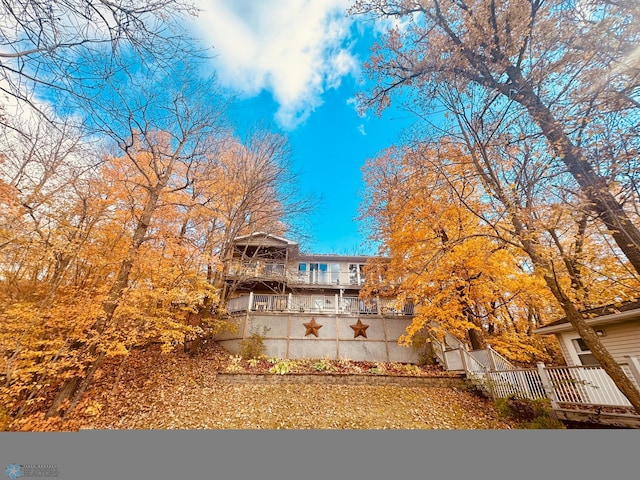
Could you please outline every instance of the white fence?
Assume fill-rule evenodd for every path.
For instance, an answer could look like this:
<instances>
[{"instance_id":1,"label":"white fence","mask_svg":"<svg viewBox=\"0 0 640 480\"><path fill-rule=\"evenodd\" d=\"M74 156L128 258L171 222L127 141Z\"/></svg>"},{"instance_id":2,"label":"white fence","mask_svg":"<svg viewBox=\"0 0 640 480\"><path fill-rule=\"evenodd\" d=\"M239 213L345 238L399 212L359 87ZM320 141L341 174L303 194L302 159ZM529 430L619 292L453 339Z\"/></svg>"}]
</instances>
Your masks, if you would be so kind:
<instances>
[{"instance_id":1,"label":"white fence","mask_svg":"<svg viewBox=\"0 0 640 480\"><path fill-rule=\"evenodd\" d=\"M446 331L442 341L430 334L434 355L447 370L463 370L469 379L482 386L493 399L514 396L531 400L549 398L553 407L564 404L630 407L631 403L615 384L601 366L578 366L548 367L540 363L537 368L527 369L516 368L507 360L489 347L485 350L468 352L465 344ZM629 363L621 363L622 369L637 387L640 382L640 364L635 357L628 357Z\"/></svg>"},{"instance_id":2,"label":"white fence","mask_svg":"<svg viewBox=\"0 0 640 480\"><path fill-rule=\"evenodd\" d=\"M490 393L493 398L505 398L511 395L531 399L539 399L548 397L539 373L537 369L515 369L511 370L497 371L491 370L487 372L487 386Z\"/></svg>"},{"instance_id":3,"label":"white fence","mask_svg":"<svg viewBox=\"0 0 640 480\"><path fill-rule=\"evenodd\" d=\"M552 384L555 396L555 401L563 403L591 404L613 406L631 406L631 404L604 370L598 366L575 366L573 367L552 367L546 368Z\"/></svg>"}]
</instances>

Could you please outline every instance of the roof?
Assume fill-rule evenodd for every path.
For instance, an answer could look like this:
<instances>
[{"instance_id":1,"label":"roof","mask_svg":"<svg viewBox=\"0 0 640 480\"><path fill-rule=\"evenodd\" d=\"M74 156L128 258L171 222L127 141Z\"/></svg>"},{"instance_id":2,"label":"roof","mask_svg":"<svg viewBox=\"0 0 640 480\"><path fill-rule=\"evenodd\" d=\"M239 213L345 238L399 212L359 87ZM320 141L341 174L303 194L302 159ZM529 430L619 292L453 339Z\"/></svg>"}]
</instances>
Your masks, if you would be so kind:
<instances>
[{"instance_id":1,"label":"roof","mask_svg":"<svg viewBox=\"0 0 640 480\"><path fill-rule=\"evenodd\" d=\"M351 261L354 263L365 263L368 259L379 258L379 257L360 255L350 255L328 254L300 253L297 258L298 260L302 260L322 262L330 262Z\"/></svg>"},{"instance_id":2,"label":"roof","mask_svg":"<svg viewBox=\"0 0 640 480\"><path fill-rule=\"evenodd\" d=\"M619 304L610 304L585 310L581 312L586 317L586 323L593 326L627 321L636 319L640 319L640 300L635 300L623 302ZM533 331L538 334L550 334L565 331L573 330L573 327L565 316Z\"/></svg>"},{"instance_id":3,"label":"roof","mask_svg":"<svg viewBox=\"0 0 640 480\"><path fill-rule=\"evenodd\" d=\"M239 236L234 239L234 243L245 240L256 240L260 238L267 238L278 241L285 244L290 245L297 245L297 242L290 240L280 236L274 235L266 232L258 231L260 232L255 232L247 235Z\"/></svg>"},{"instance_id":4,"label":"roof","mask_svg":"<svg viewBox=\"0 0 640 480\"><path fill-rule=\"evenodd\" d=\"M351 261L355 263L364 263L369 259L377 258L384 261L389 259L381 257L366 255L351 255L329 254L323 254L303 252L298 252L294 253L295 258L302 260L313 261L337 262L342 261ZM262 231L258 231L251 234L236 237L233 242L236 244L258 246L264 246L264 240L268 240L272 242L288 246L297 247L298 243L289 239Z\"/></svg>"}]
</instances>

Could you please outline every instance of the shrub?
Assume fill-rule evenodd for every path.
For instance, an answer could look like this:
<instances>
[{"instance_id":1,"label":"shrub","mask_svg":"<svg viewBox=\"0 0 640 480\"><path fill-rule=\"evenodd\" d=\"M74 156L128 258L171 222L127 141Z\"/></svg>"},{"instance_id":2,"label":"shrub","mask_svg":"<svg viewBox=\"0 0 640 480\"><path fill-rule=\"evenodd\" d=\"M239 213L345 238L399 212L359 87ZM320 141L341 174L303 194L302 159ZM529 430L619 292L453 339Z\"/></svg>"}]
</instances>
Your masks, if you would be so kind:
<instances>
[{"instance_id":1,"label":"shrub","mask_svg":"<svg viewBox=\"0 0 640 480\"><path fill-rule=\"evenodd\" d=\"M290 360L285 360L283 359L274 364L270 369L269 372L281 375L284 375L290 372L295 365L295 362Z\"/></svg>"},{"instance_id":2,"label":"shrub","mask_svg":"<svg viewBox=\"0 0 640 480\"><path fill-rule=\"evenodd\" d=\"M242 357L240 356L232 356L229 363L226 368L225 371L231 373L237 373L245 371L241 364Z\"/></svg>"},{"instance_id":3,"label":"shrub","mask_svg":"<svg viewBox=\"0 0 640 480\"><path fill-rule=\"evenodd\" d=\"M240 355L244 360L255 359L259 359L264 357L265 348L264 341L267 333L270 329L264 326L261 334L255 330L252 331L250 337L243 339L240 343Z\"/></svg>"},{"instance_id":4,"label":"shrub","mask_svg":"<svg viewBox=\"0 0 640 480\"><path fill-rule=\"evenodd\" d=\"M548 400L535 400L525 399L514 396L498 399L495 403L497 410L501 415L510 417L519 423L521 428L530 429L562 429L566 428L563 423L552 416Z\"/></svg>"},{"instance_id":5,"label":"shrub","mask_svg":"<svg viewBox=\"0 0 640 480\"><path fill-rule=\"evenodd\" d=\"M321 359L317 361L312 365L315 370L320 372L325 371L335 371L336 369L332 364L329 359L327 355Z\"/></svg>"}]
</instances>

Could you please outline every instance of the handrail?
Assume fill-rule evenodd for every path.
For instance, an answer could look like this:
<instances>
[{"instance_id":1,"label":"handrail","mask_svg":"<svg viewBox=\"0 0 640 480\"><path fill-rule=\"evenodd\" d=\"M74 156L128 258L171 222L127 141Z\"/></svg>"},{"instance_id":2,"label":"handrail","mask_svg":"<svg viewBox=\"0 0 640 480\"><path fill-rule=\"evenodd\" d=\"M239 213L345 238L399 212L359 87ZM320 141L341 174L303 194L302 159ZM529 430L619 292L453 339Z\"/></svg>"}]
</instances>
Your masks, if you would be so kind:
<instances>
[{"instance_id":1,"label":"handrail","mask_svg":"<svg viewBox=\"0 0 640 480\"><path fill-rule=\"evenodd\" d=\"M434 353L441 361L444 367L448 370L447 362L444 345L442 344L432 332L429 332L429 337L433 346L435 343L435 348L433 349Z\"/></svg>"},{"instance_id":2,"label":"handrail","mask_svg":"<svg viewBox=\"0 0 640 480\"><path fill-rule=\"evenodd\" d=\"M512 370L516 368L512 363L503 356L497 352L489 345L487 345L487 349L491 364L491 367L496 370Z\"/></svg>"},{"instance_id":3,"label":"handrail","mask_svg":"<svg viewBox=\"0 0 640 480\"><path fill-rule=\"evenodd\" d=\"M462 356L464 368L467 374L475 378L485 378L487 369L482 363L477 360L464 348L460 348L459 350Z\"/></svg>"}]
</instances>

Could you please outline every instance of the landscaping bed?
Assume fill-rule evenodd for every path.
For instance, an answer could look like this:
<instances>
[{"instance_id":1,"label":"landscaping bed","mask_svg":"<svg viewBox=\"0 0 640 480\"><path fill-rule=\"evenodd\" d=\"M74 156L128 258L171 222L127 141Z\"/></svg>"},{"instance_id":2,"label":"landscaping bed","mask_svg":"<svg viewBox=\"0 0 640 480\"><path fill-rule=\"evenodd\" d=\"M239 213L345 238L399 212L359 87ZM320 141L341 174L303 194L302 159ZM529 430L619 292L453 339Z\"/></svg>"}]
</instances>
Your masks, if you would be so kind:
<instances>
[{"instance_id":1,"label":"landscaping bed","mask_svg":"<svg viewBox=\"0 0 640 480\"><path fill-rule=\"evenodd\" d=\"M335 360L326 357L321 359L282 359L274 358L244 359L240 356L230 356L219 373L240 373L264 375L269 374L283 375L292 374L323 375L321 374L342 375L393 376L414 377L454 377L458 375L446 371L438 366L417 365L397 362L380 362L358 361L345 359Z\"/></svg>"}]
</instances>

